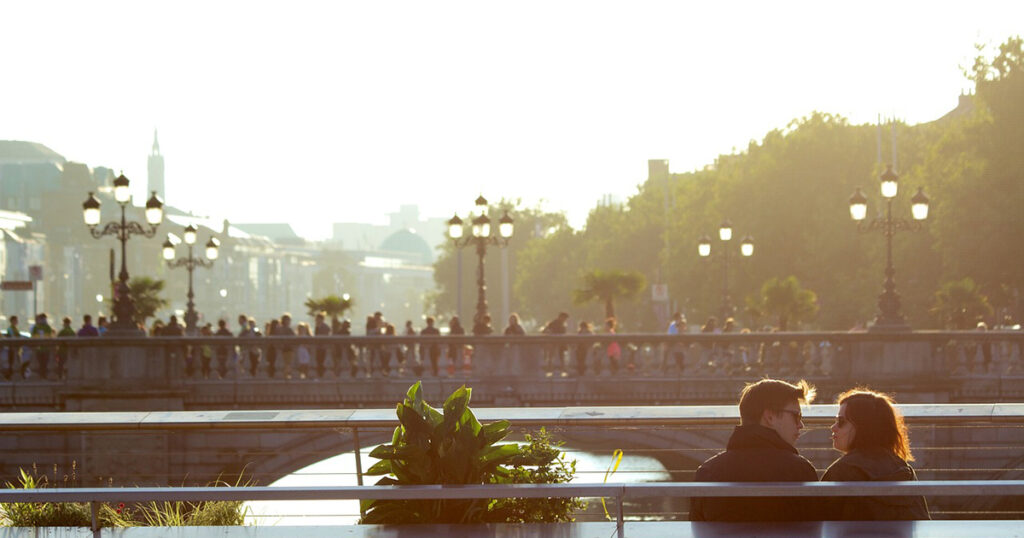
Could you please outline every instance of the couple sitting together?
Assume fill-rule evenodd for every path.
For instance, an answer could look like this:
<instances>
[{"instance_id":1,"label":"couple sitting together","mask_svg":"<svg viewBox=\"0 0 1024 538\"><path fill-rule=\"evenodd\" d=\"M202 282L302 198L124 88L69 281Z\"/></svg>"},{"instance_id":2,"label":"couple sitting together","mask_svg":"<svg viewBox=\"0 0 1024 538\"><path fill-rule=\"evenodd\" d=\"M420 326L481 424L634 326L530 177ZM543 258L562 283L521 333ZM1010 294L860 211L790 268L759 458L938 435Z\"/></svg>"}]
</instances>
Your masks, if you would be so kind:
<instances>
[{"instance_id":1,"label":"couple sitting together","mask_svg":"<svg viewBox=\"0 0 1024 538\"><path fill-rule=\"evenodd\" d=\"M696 471L695 482L808 482L819 480L812 464L798 453L795 444L803 427L800 404L812 402L815 389L802 379L797 385L778 380L766 379L745 386L739 404L742 425L736 427L728 442L726 450L705 461ZM845 454L826 469L821 481L897 481L916 480L916 474L908 462L913 461L905 424L892 399L885 394L864 389L854 389L840 395L838 414L831 428L833 447ZM916 520L931 519L924 497L877 496L873 497L774 497L692 498L690 516L693 521L867 520Z\"/></svg>"}]
</instances>

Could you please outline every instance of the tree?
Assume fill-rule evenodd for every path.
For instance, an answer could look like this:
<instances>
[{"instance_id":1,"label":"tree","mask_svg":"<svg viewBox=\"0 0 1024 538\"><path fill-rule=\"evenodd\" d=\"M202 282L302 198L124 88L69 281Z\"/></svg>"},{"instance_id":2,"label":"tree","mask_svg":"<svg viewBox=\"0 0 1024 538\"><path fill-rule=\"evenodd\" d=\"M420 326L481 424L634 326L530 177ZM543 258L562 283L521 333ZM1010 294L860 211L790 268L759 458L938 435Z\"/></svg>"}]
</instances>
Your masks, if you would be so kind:
<instances>
[{"instance_id":1,"label":"tree","mask_svg":"<svg viewBox=\"0 0 1024 538\"><path fill-rule=\"evenodd\" d=\"M946 282L934 295L934 302L931 311L940 324L945 324L950 328L958 330L970 329L979 318L983 318L992 314L993 310L986 296L981 291L980 287L969 276L960 280Z\"/></svg>"},{"instance_id":2,"label":"tree","mask_svg":"<svg viewBox=\"0 0 1024 538\"><path fill-rule=\"evenodd\" d=\"M159 295L164 290L165 281L144 276L131 278L128 283L129 296L133 303L135 308L137 321L145 324L147 319L154 316L157 310L168 306L169 301ZM113 311L113 297L109 302Z\"/></svg>"},{"instance_id":3,"label":"tree","mask_svg":"<svg viewBox=\"0 0 1024 538\"><path fill-rule=\"evenodd\" d=\"M582 275L583 287L573 290L573 301L577 304L584 304L593 300L604 301L606 318L615 317L614 298L619 297L626 299L634 297L637 293L646 287L647 280L643 274L636 271L625 271L613 270L609 271L593 270Z\"/></svg>"},{"instance_id":4,"label":"tree","mask_svg":"<svg viewBox=\"0 0 1024 538\"><path fill-rule=\"evenodd\" d=\"M762 312L778 320L778 328L782 331L788 331L790 322L795 324L813 318L818 312L817 296L813 291L802 288L796 277L791 275L783 279L776 277L769 279L762 285L760 303Z\"/></svg>"},{"instance_id":5,"label":"tree","mask_svg":"<svg viewBox=\"0 0 1024 538\"><path fill-rule=\"evenodd\" d=\"M346 294L340 297L332 294L318 299L311 298L307 299L304 305L307 309L309 316L313 317L322 312L331 317L332 320L336 319L352 308L355 302Z\"/></svg>"}]
</instances>

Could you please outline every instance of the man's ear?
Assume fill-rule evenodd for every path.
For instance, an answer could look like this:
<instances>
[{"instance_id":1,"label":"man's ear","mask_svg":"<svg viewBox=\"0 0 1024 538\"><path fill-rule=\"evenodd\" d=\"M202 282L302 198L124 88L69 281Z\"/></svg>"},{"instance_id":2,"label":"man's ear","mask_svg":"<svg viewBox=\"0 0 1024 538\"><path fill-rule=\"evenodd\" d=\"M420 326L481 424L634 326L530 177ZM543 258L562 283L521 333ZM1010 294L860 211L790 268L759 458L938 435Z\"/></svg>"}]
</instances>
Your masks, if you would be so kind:
<instances>
[{"instance_id":1,"label":"man's ear","mask_svg":"<svg viewBox=\"0 0 1024 538\"><path fill-rule=\"evenodd\" d=\"M770 409L765 409L762 413L760 420L760 425L771 428L776 418L776 414Z\"/></svg>"}]
</instances>

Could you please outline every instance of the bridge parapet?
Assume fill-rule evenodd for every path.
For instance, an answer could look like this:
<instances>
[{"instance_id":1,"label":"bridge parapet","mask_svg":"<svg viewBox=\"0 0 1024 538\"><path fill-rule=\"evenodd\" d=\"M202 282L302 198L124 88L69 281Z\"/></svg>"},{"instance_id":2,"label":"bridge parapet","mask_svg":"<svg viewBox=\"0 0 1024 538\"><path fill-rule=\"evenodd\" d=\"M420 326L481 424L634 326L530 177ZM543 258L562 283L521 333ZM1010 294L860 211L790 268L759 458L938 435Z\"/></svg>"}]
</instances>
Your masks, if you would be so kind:
<instances>
[{"instance_id":1,"label":"bridge parapet","mask_svg":"<svg viewBox=\"0 0 1024 538\"><path fill-rule=\"evenodd\" d=\"M431 398L465 383L478 388L487 405L519 405L712 403L733 401L742 383L766 376L789 379L806 378L816 383L825 397L860 383L901 394L901 401L1010 401L1024 398L1024 371L1021 360L1024 332L917 332L883 334L830 332L666 335L660 334L452 337L394 336L265 337L123 338L0 340L0 409L118 410L283 407L386 406L400 400L410 382L422 378Z\"/></svg>"}]
</instances>

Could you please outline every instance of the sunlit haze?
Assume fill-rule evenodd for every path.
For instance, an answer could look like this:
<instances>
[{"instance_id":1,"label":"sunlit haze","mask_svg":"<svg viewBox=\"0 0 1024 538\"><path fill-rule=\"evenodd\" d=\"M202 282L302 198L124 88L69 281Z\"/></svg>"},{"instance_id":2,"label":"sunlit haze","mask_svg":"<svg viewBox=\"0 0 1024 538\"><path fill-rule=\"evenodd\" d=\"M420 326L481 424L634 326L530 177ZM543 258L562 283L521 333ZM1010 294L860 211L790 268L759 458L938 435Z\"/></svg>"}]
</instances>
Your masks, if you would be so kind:
<instances>
[{"instance_id":1,"label":"sunlit haze","mask_svg":"<svg viewBox=\"0 0 1024 538\"><path fill-rule=\"evenodd\" d=\"M177 207L238 222L290 222L302 236L328 238L331 222L380 222L401 204L420 204L422 216L464 215L480 192L494 200L504 197L567 212L577 226L601 195L627 198L646 177L647 159L668 158L675 173L700 168L815 110L840 114L857 123L873 122L880 115L915 123L934 120L956 106L959 93L971 89L960 68L971 64L977 42L994 46L1022 30L1024 2L633 2L51 2L5 2L0 9L0 48L4 75L0 90L0 139L40 142L71 160L125 171L138 197L146 184L146 161L156 128L166 164L166 196Z\"/></svg>"}]
</instances>

